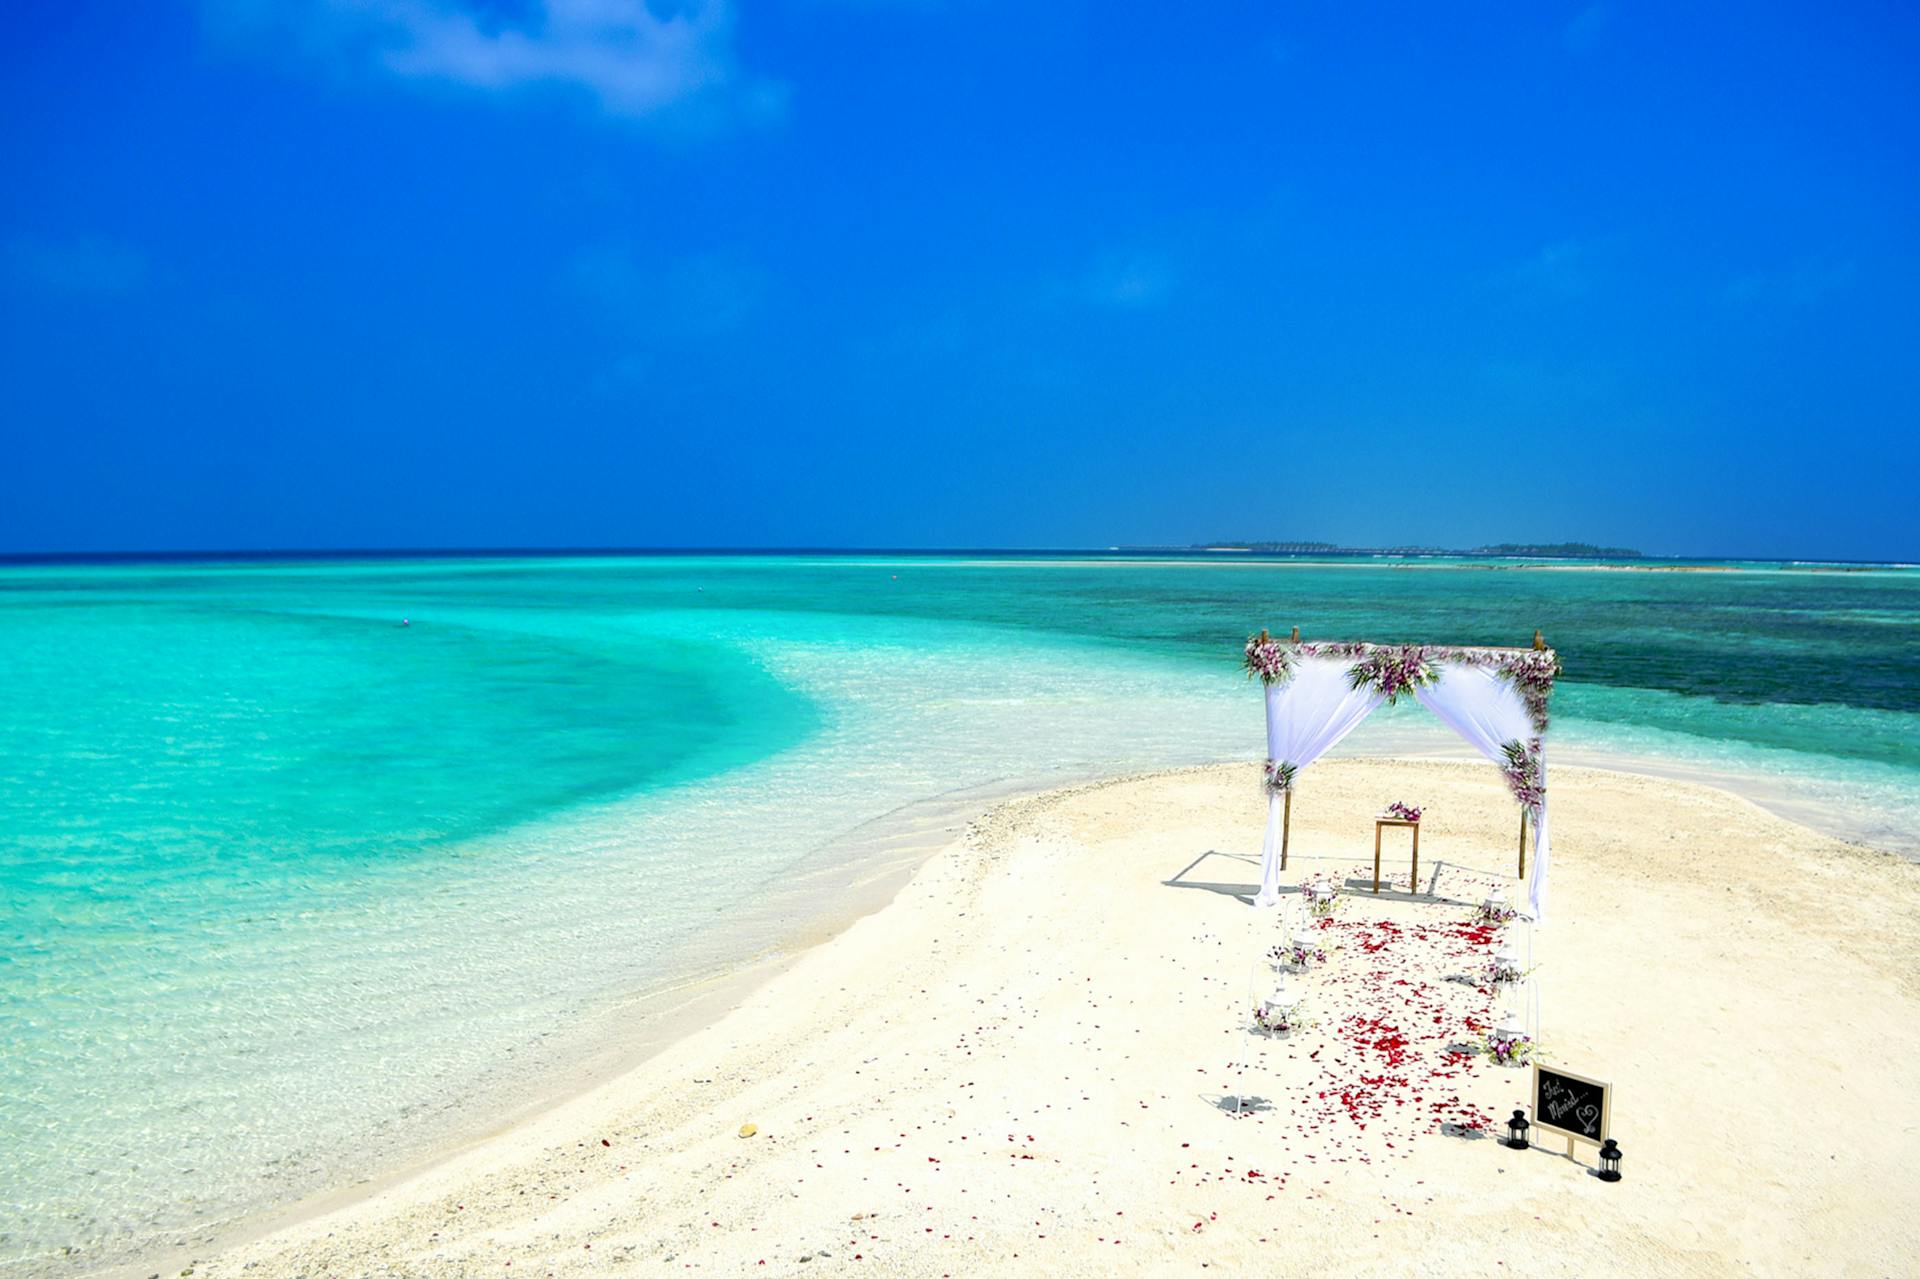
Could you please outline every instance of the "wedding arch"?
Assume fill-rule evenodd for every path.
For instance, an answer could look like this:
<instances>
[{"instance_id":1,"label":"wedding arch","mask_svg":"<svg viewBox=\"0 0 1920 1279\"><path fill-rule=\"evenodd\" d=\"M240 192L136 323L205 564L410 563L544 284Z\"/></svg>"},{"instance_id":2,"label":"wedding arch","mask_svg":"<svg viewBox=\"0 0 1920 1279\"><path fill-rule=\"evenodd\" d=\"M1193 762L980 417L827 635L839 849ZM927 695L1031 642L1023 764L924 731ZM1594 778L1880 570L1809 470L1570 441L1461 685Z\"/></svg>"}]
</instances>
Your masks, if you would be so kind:
<instances>
[{"instance_id":1,"label":"wedding arch","mask_svg":"<svg viewBox=\"0 0 1920 1279\"><path fill-rule=\"evenodd\" d=\"M1296 627L1288 640L1275 639L1264 630L1246 640L1244 668L1264 685L1267 741L1266 784L1268 808L1257 906L1276 905L1287 856L1292 794L1298 773L1325 754L1377 708L1411 695L1499 767L1521 811L1518 870L1527 880L1528 911L1536 922L1544 921L1550 848L1544 745L1549 699L1561 663L1536 630L1531 648L1383 645L1358 642L1301 642ZM1533 833L1533 864L1528 875L1527 840L1529 823Z\"/></svg>"}]
</instances>

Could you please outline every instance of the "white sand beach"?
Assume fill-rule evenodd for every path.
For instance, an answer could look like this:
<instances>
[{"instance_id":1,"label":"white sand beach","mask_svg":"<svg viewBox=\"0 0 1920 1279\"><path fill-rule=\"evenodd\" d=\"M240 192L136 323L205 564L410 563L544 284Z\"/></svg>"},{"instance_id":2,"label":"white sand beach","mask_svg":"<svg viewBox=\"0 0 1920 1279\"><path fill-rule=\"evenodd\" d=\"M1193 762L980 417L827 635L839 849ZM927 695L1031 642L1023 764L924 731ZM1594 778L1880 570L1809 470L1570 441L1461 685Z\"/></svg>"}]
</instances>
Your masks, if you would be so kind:
<instances>
[{"instance_id":1,"label":"white sand beach","mask_svg":"<svg viewBox=\"0 0 1920 1279\"><path fill-rule=\"evenodd\" d=\"M1355 884L1371 863L1373 816L1389 798L1425 805L1420 893L1408 893L1405 839L1388 839L1395 892L1349 891L1330 931L1340 947L1304 984L1317 1024L1283 1040L1249 1033L1249 995L1281 914L1248 907L1264 813L1257 765L1219 766L1125 779L1003 803L920 869L894 900L743 995L729 1012L614 1080L362 1198L166 1270L208 1276L743 1274L1315 1274L1899 1275L1920 1272L1910 1167L1919 1132L1920 866L1814 834L1726 793L1683 782L1563 767L1556 770L1552 921L1534 935L1544 1051L1554 1064L1611 1081L1625 1180L1609 1186L1590 1175L1591 1147L1510 1151L1476 1129L1525 1103L1528 1076L1456 1050L1495 1005L1477 975L1485 957L1457 927L1490 884L1514 875L1515 809L1496 771L1479 765L1346 759L1317 765L1297 793L1290 876L1327 872Z\"/></svg>"}]
</instances>

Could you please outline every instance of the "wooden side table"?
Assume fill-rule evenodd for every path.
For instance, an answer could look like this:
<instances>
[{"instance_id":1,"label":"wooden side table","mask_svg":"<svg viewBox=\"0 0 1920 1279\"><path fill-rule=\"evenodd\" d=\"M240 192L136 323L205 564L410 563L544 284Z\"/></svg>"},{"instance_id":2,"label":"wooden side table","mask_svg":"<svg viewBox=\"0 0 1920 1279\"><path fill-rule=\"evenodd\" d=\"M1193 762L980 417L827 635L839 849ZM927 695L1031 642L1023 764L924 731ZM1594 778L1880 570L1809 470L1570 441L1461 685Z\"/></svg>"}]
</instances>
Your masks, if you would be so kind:
<instances>
[{"instance_id":1,"label":"wooden side table","mask_svg":"<svg viewBox=\"0 0 1920 1279\"><path fill-rule=\"evenodd\" d=\"M1376 829L1373 891L1376 895L1380 892L1381 871L1382 837L1384 828L1391 827L1410 828L1412 832L1412 859L1411 888L1417 892L1418 886L1419 822L1399 818L1381 817L1376 819Z\"/></svg>"}]
</instances>

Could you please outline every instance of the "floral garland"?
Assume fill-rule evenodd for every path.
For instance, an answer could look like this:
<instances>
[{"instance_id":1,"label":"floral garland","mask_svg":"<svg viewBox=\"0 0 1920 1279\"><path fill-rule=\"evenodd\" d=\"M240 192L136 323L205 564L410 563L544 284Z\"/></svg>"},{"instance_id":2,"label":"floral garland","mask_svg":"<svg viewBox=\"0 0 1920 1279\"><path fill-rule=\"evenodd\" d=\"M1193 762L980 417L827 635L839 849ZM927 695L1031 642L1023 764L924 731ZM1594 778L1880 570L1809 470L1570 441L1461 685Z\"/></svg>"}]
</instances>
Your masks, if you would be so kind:
<instances>
[{"instance_id":1,"label":"floral garland","mask_svg":"<svg viewBox=\"0 0 1920 1279\"><path fill-rule=\"evenodd\" d=\"M1563 669L1555 651L1542 649L1513 654L1488 655L1496 658L1492 664L1496 674L1513 685L1525 705L1537 736L1545 735L1548 725L1548 701L1556 679Z\"/></svg>"},{"instance_id":2,"label":"floral garland","mask_svg":"<svg viewBox=\"0 0 1920 1279\"><path fill-rule=\"evenodd\" d=\"M1249 636L1245 644L1243 666L1249 678L1259 678L1264 685L1285 684L1292 676L1292 660L1286 644L1271 637L1264 629L1256 635Z\"/></svg>"},{"instance_id":3,"label":"floral garland","mask_svg":"<svg viewBox=\"0 0 1920 1279\"><path fill-rule=\"evenodd\" d=\"M1250 676L1258 675L1267 683L1285 683L1291 676L1292 657L1317 657L1343 659L1363 664L1381 659L1379 654L1419 652L1436 679L1441 665L1452 663L1487 669L1514 686L1525 706L1537 736L1546 734L1548 726L1548 703L1554 684L1563 669L1557 654L1551 649L1514 651L1464 647L1412 646L1383 646L1354 641L1312 642L1288 646L1263 632L1248 639L1246 666ZM1372 677L1363 677L1351 686L1376 683ZM1388 690L1390 703L1396 693L1405 689ZM1256 647L1262 655L1256 664Z\"/></svg>"},{"instance_id":4,"label":"floral garland","mask_svg":"<svg viewBox=\"0 0 1920 1279\"><path fill-rule=\"evenodd\" d=\"M1332 641L1328 642L1308 642L1295 646L1300 656L1354 659L1363 657L1377 646L1363 642L1351 641Z\"/></svg>"},{"instance_id":5,"label":"floral garland","mask_svg":"<svg viewBox=\"0 0 1920 1279\"><path fill-rule=\"evenodd\" d=\"M1348 685L1353 689L1371 688L1383 695L1388 705L1394 705L1400 695L1415 688L1429 686L1438 681L1440 673L1431 660L1431 651L1423 645L1373 648L1348 670Z\"/></svg>"},{"instance_id":6,"label":"floral garland","mask_svg":"<svg viewBox=\"0 0 1920 1279\"><path fill-rule=\"evenodd\" d=\"M1537 817L1545 802L1545 785L1540 762L1542 746L1539 738L1526 743L1514 740L1503 743L1501 748L1506 761L1500 766L1511 792L1524 809Z\"/></svg>"},{"instance_id":7,"label":"floral garland","mask_svg":"<svg viewBox=\"0 0 1920 1279\"><path fill-rule=\"evenodd\" d=\"M1523 703L1536 734L1528 741L1514 739L1502 744L1502 772L1517 802L1537 819L1546 798L1541 762L1542 738L1548 727L1548 701L1562 666L1553 649L1502 650L1414 645L1387 646L1355 642L1292 643L1280 641L1264 630L1246 639L1243 666L1249 676L1270 687L1291 681L1297 656L1351 660L1347 678L1350 689L1375 689L1390 706L1403 694L1438 682L1445 664L1454 663L1489 670L1512 686ZM1267 761L1264 781L1268 793L1286 795L1294 788L1297 766L1285 761ZM1397 802L1386 811L1405 820L1418 822L1420 810Z\"/></svg>"},{"instance_id":8,"label":"floral garland","mask_svg":"<svg viewBox=\"0 0 1920 1279\"><path fill-rule=\"evenodd\" d=\"M1482 1049L1496 1064L1504 1066L1520 1065L1531 1059L1534 1054L1534 1046L1531 1036L1521 1033L1510 1038L1503 1038L1494 1030L1488 1030L1483 1038Z\"/></svg>"},{"instance_id":9,"label":"floral garland","mask_svg":"<svg viewBox=\"0 0 1920 1279\"><path fill-rule=\"evenodd\" d=\"M1284 946L1273 947L1268 953L1269 960L1277 965L1290 966L1297 969L1304 969L1314 963L1327 963L1328 951L1317 940L1296 937Z\"/></svg>"}]
</instances>

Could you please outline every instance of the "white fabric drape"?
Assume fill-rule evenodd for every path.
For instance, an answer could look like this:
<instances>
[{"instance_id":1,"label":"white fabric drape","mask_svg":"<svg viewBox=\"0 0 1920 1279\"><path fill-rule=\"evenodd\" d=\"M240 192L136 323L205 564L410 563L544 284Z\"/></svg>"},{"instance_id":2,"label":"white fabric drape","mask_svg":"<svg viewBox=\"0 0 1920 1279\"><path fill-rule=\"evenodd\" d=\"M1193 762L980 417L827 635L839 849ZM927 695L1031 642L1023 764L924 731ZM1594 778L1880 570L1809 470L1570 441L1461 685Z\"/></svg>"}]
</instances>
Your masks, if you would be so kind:
<instances>
[{"instance_id":1,"label":"white fabric drape","mask_svg":"<svg viewBox=\"0 0 1920 1279\"><path fill-rule=\"evenodd\" d=\"M1287 683L1266 686L1266 721L1269 761L1304 769L1356 728L1383 700L1381 694L1370 688L1354 690L1347 683L1351 660L1307 657L1295 659L1292 677ZM1279 901L1283 808L1284 798L1278 793L1269 795L1269 811L1262 851L1261 886L1254 904L1269 907Z\"/></svg>"},{"instance_id":2,"label":"white fabric drape","mask_svg":"<svg viewBox=\"0 0 1920 1279\"><path fill-rule=\"evenodd\" d=\"M1540 806L1534 817L1534 837L1527 889L1530 912L1535 923L1545 922L1546 914L1550 849L1548 803L1545 797L1547 785L1547 766L1545 749L1543 744L1538 753L1538 773L1543 796Z\"/></svg>"},{"instance_id":3,"label":"white fabric drape","mask_svg":"<svg viewBox=\"0 0 1920 1279\"><path fill-rule=\"evenodd\" d=\"M1527 743L1537 737L1532 720L1520 695L1512 684L1488 668L1447 662L1439 667L1440 676L1434 684L1413 689L1417 700L1483 753L1495 766L1506 766L1505 744L1512 741ZM1544 921L1550 844L1546 801L1533 819L1533 853L1527 888L1529 911L1535 921ZM1545 789L1544 749L1539 756L1540 782Z\"/></svg>"}]
</instances>

